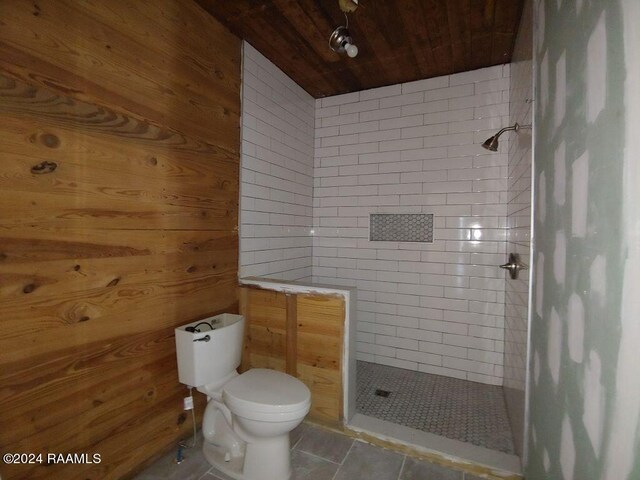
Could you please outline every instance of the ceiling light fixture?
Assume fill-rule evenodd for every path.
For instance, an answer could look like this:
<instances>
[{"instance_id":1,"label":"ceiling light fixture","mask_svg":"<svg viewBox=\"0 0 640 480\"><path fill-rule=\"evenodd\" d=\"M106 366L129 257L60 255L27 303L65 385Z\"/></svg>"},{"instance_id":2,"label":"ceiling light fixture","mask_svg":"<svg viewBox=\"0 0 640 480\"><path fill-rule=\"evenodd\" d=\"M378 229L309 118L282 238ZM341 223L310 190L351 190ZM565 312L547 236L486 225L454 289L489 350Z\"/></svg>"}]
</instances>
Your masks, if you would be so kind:
<instances>
[{"instance_id":1,"label":"ceiling light fixture","mask_svg":"<svg viewBox=\"0 0 640 480\"><path fill-rule=\"evenodd\" d=\"M329 40L329 45L332 50L340 54L346 53L351 58L357 57L358 49L354 43L348 28L348 18L347 13L355 11L358 5L358 0L340 0L339 5L345 16L346 22L346 26L338 26L332 33Z\"/></svg>"},{"instance_id":2,"label":"ceiling light fixture","mask_svg":"<svg viewBox=\"0 0 640 480\"><path fill-rule=\"evenodd\" d=\"M329 40L329 46L334 51L341 54L345 53L352 58L356 57L358 53L358 48L353 42L352 38L348 29L346 26L339 26L332 33Z\"/></svg>"}]
</instances>

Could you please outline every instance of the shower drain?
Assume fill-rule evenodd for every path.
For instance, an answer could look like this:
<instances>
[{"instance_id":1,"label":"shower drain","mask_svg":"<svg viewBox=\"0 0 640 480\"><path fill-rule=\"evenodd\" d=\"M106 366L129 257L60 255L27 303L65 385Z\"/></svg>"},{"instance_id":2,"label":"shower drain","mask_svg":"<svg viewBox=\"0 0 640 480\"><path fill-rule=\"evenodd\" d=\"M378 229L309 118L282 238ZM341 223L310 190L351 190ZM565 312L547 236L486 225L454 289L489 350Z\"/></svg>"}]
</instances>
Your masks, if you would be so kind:
<instances>
[{"instance_id":1,"label":"shower drain","mask_svg":"<svg viewBox=\"0 0 640 480\"><path fill-rule=\"evenodd\" d=\"M375 391L375 395L378 396L386 398L390 396L391 392L389 391L380 389L376 389Z\"/></svg>"}]
</instances>

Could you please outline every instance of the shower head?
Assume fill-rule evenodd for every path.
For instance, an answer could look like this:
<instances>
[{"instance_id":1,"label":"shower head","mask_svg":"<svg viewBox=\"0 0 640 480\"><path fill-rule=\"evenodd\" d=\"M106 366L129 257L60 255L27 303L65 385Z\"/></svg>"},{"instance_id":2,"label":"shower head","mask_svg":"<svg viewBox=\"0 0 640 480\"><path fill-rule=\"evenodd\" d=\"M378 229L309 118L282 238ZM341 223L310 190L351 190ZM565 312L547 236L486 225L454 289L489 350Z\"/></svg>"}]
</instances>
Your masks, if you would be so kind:
<instances>
[{"instance_id":1,"label":"shower head","mask_svg":"<svg viewBox=\"0 0 640 480\"><path fill-rule=\"evenodd\" d=\"M486 140L482 145L482 147L490 151L494 152L498 152L499 143L498 139L503 132L510 131L515 131L516 133L522 128L531 128L531 125L520 125L516 123L512 126L503 128L494 135Z\"/></svg>"},{"instance_id":2,"label":"shower head","mask_svg":"<svg viewBox=\"0 0 640 480\"><path fill-rule=\"evenodd\" d=\"M482 147L490 151L497 152L499 144L498 138L500 134L496 134L486 140L482 145Z\"/></svg>"}]
</instances>

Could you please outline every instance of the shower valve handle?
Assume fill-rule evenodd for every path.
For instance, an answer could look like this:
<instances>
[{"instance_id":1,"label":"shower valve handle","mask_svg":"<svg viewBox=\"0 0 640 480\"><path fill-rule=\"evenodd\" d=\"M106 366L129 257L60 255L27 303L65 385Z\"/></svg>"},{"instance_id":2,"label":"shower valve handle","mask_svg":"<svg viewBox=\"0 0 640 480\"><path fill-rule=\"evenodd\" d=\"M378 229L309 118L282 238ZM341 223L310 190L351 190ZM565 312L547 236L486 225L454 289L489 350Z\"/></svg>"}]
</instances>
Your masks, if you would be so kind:
<instances>
[{"instance_id":1,"label":"shower valve handle","mask_svg":"<svg viewBox=\"0 0 640 480\"><path fill-rule=\"evenodd\" d=\"M511 279L517 279L519 274L519 270L527 270L528 266L524 264L520 261L520 256L517 254L511 253L508 259L508 263L498 266L501 268L509 271Z\"/></svg>"}]
</instances>

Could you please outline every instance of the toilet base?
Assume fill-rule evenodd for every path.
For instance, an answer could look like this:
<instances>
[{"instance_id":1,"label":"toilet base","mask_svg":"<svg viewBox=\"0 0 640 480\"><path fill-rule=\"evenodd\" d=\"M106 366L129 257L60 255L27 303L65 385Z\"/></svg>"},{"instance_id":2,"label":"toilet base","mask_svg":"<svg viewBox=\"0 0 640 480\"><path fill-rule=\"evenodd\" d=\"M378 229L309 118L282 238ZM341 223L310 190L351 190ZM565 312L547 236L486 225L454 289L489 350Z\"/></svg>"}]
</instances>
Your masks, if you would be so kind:
<instances>
[{"instance_id":1,"label":"toilet base","mask_svg":"<svg viewBox=\"0 0 640 480\"><path fill-rule=\"evenodd\" d=\"M225 461L227 450L205 441L203 447L204 456L210 464L221 472L236 480L288 480L291 475L289 438L288 434L270 439L264 445L260 442L248 444L245 455Z\"/></svg>"},{"instance_id":2,"label":"toilet base","mask_svg":"<svg viewBox=\"0 0 640 480\"><path fill-rule=\"evenodd\" d=\"M226 450L205 441L203 447L203 453L208 462L216 469L234 479L239 480L245 480L242 474L244 460L244 456L229 459L230 461L225 462L225 456Z\"/></svg>"}]
</instances>

